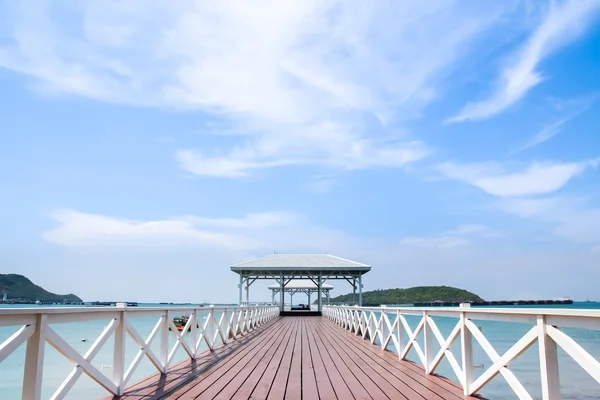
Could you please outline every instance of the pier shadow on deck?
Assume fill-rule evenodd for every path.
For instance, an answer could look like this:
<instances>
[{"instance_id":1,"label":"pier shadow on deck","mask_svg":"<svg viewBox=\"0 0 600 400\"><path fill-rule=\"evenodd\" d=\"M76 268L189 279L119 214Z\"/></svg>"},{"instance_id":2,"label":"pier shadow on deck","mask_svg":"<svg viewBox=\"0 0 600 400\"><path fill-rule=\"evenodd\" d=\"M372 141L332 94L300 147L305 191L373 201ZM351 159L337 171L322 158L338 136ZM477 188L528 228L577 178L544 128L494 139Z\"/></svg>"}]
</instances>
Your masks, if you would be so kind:
<instances>
[{"instance_id":1,"label":"pier shadow on deck","mask_svg":"<svg viewBox=\"0 0 600 400\"><path fill-rule=\"evenodd\" d=\"M427 376L418 365L405 361L399 361L396 354L386 351L342 329L324 317L279 317L252 332L213 351L204 353L195 361L186 361L171 368L167 375L155 375L129 387L122 399L272 399L395 399L434 400L450 399L455 400L465 398L460 387L447 379L437 376Z\"/></svg>"},{"instance_id":2,"label":"pier shadow on deck","mask_svg":"<svg viewBox=\"0 0 600 400\"><path fill-rule=\"evenodd\" d=\"M304 310L288 310L284 311L280 311L279 314L280 316L293 317L297 316L300 317L305 317L309 316L311 317L322 316L322 312L318 311Z\"/></svg>"}]
</instances>

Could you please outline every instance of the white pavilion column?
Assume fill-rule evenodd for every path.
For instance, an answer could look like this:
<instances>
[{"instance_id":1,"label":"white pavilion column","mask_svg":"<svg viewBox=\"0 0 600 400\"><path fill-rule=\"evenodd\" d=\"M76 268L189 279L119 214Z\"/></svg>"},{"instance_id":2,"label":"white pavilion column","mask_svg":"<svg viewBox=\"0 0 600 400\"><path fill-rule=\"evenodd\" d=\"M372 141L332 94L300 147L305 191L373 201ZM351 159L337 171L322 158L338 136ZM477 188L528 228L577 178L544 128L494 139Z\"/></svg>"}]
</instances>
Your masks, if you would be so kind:
<instances>
[{"instance_id":1,"label":"white pavilion column","mask_svg":"<svg viewBox=\"0 0 600 400\"><path fill-rule=\"evenodd\" d=\"M362 275L359 275L358 282L359 280L359 307L362 307L362 302L363 298L362 293Z\"/></svg>"},{"instance_id":2,"label":"white pavilion column","mask_svg":"<svg viewBox=\"0 0 600 400\"><path fill-rule=\"evenodd\" d=\"M271 303L275 303L275 289L272 289L272 299Z\"/></svg>"},{"instance_id":3,"label":"white pavilion column","mask_svg":"<svg viewBox=\"0 0 600 400\"><path fill-rule=\"evenodd\" d=\"M319 273L318 280L317 288L318 294L318 312L322 312L322 277L321 273Z\"/></svg>"},{"instance_id":4,"label":"white pavilion column","mask_svg":"<svg viewBox=\"0 0 600 400\"><path fill-rule=\"evenodd\" d=\"M284 281L283 274L281 274L280 277L280 311L285 311L284 308Z\"/></svg>"},{"instance_id":5,"label":"white pavilion column","mask_svg":"<svg viewBox=\"0 0 600 400\"><path fill-rule=\"evenodd\" d=\"M240 274L239 291L239 303L240 307L242 305L243 295L243 274Z\"/></svg>"},{"instance_id":6,"label":"white pavilion column","mask_svg":"<svg viewBox=\"0 0 600 400\"><path fill-rule=\"evenodd\" d=\"M308 298L308 303L310 309L311 306L311 292L309 291L307 292Z\"/></svg>"},{"instance_id":7,"label":"white pavilion column","mask_svg":"<svg viewBox=\"0 0 600 400\"><path fill-rule=\"evenodd\" d=\"M247 277L246 280L246 300L247 306L249 303L249 288L250 286L249 281L249 277Z\"/></svg>"},{"instance_id":8,"label":"white pavilion column","mask_svg":"<svg viewBox=\"0 0 600 400\"><path fill-rule=\"evenodd\" d=\"M290 305L293 306L293 297L294 293L292 292L290 292Z\"/></svg>"}]
</instances>

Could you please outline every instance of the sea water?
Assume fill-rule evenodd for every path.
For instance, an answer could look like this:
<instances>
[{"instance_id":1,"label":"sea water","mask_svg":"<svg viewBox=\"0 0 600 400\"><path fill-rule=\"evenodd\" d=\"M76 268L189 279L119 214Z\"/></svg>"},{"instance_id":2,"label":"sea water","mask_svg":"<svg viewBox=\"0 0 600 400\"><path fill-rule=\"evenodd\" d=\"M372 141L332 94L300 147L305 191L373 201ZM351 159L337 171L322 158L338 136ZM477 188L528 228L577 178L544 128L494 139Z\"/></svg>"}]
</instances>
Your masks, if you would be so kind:
<instances>
[{"instance_id":1,"label":"sea water","mask_svg":"<svg viewBox=\"0 0 600 400\"><path fill-rule=\"evenodd\" d=\"M560 385L563 399L576 400L600 399L600 385L565 353L559 348ZM85 353L110 321L99 320L83 322L52 324L52 328L70 345L81 354ZM25 349L24 344L0 364L0 400L20 399L22 389ZM493 347L501 355L522 337L533 325L527 324L474 320ZM541 399L541 385L538 347L536 342L508 367L535 399ZM75 367L47 343L45 353L42 398L49 398ZM599 361L600 359L600 330L560 328ZM102 398L109 393L83 373L66 398L82 400ZM480 393L490 399L513 399L518 398L499 373ZM91 363L110 378L112 373L113 341L111 337ZM157 317L129 318L132 324L143 339L147 338L158 321ZM474 339L475 379L493 363ZM145 356L128 384L134 383L156 372L155 368ZM433 317L443 336L447 337L457 323L457 318ZM140 349L127 334L126 348L126 367L130 364ZM445 357L435 372L452 380L458 381ZM600 309L600 303L576 303L572 305L548 306L543 308ZM21 327L0 327L0 344ZM457 361L461 365L460 340L456 340L451 349ZM171 365L186 359L188 354L180 347ZM417 328L420 318L416 316L406 316L411 329ZM160 337L156 337L151 346L153 352L159 356ZM412 348L407 357L419 364L417 352ZM170 335L170 349L175 343L175 335ZM395 317L395 312L390 308L389 317L392 322ZM204 342L199 350L207 349ZM433 348L439 349L436 340ZM144 306L161 307L158 305L139 305ZM200 313L201 318L206 317L206 313ZM392 344L387 349L394 351ZM421 334L419 342L423 343Z\"/></svg>"}]
</instances>

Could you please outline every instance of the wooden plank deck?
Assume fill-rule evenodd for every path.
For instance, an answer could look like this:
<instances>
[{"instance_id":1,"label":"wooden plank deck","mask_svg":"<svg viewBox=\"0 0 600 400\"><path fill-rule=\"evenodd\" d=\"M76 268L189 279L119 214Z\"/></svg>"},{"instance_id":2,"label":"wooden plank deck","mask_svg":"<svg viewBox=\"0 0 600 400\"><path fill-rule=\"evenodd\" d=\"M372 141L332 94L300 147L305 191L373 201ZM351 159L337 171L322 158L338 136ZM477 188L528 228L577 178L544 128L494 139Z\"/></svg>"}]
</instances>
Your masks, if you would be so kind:
<instances>
[{"instance_id":1,"label":"wooden plank deck","mask_svg":"<svg viewBox=\"0 0 600 400\"><path fill-rule=\"evenodd\" d=\"M464 399L461 388L457 384L437 376L427 376L420 367L412 363L398 360L397 355L384 350L342 329L323 317L280 317L241 338L211 352L204 353L195 362L187 361L172 367L167 375L154 375L129 387L122 399L291 399L407 399L414 400L447 399L451 400Z\"/></svg>"}]
</instances>

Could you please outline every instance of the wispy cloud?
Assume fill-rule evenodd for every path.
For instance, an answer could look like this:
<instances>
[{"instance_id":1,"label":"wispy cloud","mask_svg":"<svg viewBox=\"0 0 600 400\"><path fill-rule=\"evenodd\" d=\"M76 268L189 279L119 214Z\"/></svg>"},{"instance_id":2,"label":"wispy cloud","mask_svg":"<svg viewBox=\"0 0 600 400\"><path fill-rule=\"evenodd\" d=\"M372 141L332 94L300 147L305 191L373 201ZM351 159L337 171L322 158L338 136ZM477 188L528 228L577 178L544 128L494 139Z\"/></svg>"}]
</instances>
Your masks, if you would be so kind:
<instances>
[{"instance_id":1,"label":"wispy cloud","mask_svg":"<svg viewBox=\"0 0 600 400\"><path fill-rule=\"evenodd\" d=\"M459 122L469 120L478 120L488 118L501 112L513 105L523 98L530 90L543 81L544 76L538 69L539 64L547 57L581 35L600 7L600 0L567 0L560 2L552 2L548 11L543 19L533 32L525 44L512 56L508 65L504 68L498 87L489 99L479 102L469 104L457 115L449 119L448 122Z\"/></svg>"},{"instance_id":2,"label":"wispy cloud","mask_svg":"<svg viewBox=\"0 0 600 400\"><path fill-rule=\"evenodd\" d=\"M572 101L571 104L577 108L576 110L540 130L536 135L531 138L522 146L514 150L511 154L512 155L531 148L543 143L551 139L562 132L564 125L569 121L588 110L594 98L588 98Z\"/></svg>"},{"instance_id":3,"label":"wispy cloud","mask_svg":"<svg viewBox=\"0 0 600 400\"><path fill-rule=\"evenodd\" d=\"M314 249L324 249L330 244L351 240L341 233L312 223L300 215L294 213L278 211L250 214L237 218L212 218L192 215L154 220L134 220L105 215L92 214L71 210L58 210L50 216L59 225L43 233L44 240L68 248L190 248L196 248L240 252L264 251L274 247L288 249L303 247Z\"/></svg>"},{"instance_id":4,"label":"wispy cloud","mask_svg":"<svg viewBox=\"0 0 600 400\"><path fill-rule=\"evenodd\" d=\"M536 146L549 140L561 132L565 123L569 121L573 117L565 117L542 129L524 145L514 150L511 154L512 155Z\"/></svg>"},{"instance_id":5,"label":"wispy cloud","mask_svg":"<svg viewBox=\"0 0 600 400\"><path fill-rule=\"evenodd\" d=\"M596 246L600 241L600 208L593 205L589 198L580 198L560 196L536 199L503 199L496 204L499 208L508 213L545 223L553 224L552 232L557 236L573 242ZM594 247L597 251L599 247Z\"/></svg>"},{"instance_id":6,"label":"wispy cloud","mask_svg":"<svg viewBox=\"0 0 600 400\"><path fill-rule=\"evenodd\" d=\"M414 237L405 237L400 241L400 245L414 247L425 248L448 249L458 247L467 246L471 244L474 238L497 236L498 232L482 225L472 224L463 224L454 229L430 236Z\"/></svg>"},{"instance_id":7,"label":"wispy cloud","mask_svg":"<svg viewBox=\"0 0 600 400\"><path fill-rule=\"evenodd\" d=\"M213 176L235 178L245 176L255 170L285 166L323 166L346 170L351 170L384 167L400 167L427 157L431 152L424 143L418 141L402 142L380 142L376 140L348 137L340 131L338 135L325 127L321 131L322 137L303 140L300 136L292 140L288 137L267 136L259 139L251 144L237 148L226 154L218 154L207 156L201 152L193 149L181 150L176 153L176 158L182 168L197 175ZM306 127L306 132L313 128Z\"/></svg>"},{"instance_id":8,"label":"wispy cloud","mask_svg":"<svg viewBox=\"0 0 600 400\"><path fill-rule=\"evenodd\" d=\"M438 96L438 83L457 66L461 56L467 53L483 31L493 28L513 6L509 4L476 7L458 2L395 2L376 1L359 4L333 0L325 1L308 0L299 2L262 1L250 3L234 1L165 3L157 1L118 3L99 1L72 4L67 13L70 24L79 24L81 29L69 30L55 7L39 7L28 2L14 3L11 18L16 28L5 35L14 41L0 48L0 66L31 76L38 90L84 96L104 101L150 106L200 110L227 122L228 147L209 146L181 148L175 156L181 167L194 174L236 178L262 169L294 165L318 165L341 169L398 168L429 155L428 145L391 127L413 115ZM211 129L207 134L221 133Z\"/></svg>"},{"instance_id":9,"label":"wispy cloud","mask_svg":"<svg viewBox=\"0 0 600 400\"><path fill-rule=\"evenodd\" d=\"M477 187L489 194L502 197L515 197L551 193L560 189L572 179L582 173L588 168L598 166L598 160L570 163L559 163L551 162L541 163L537 162L528 166L523 170L515 172L509 172L506 167L498 163L475 164L465 165L450 163L443 163L438 166L439 171L444 175L449 178L465 182Z\"/></svg>"}]
</instances>

